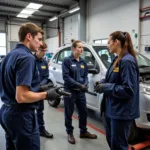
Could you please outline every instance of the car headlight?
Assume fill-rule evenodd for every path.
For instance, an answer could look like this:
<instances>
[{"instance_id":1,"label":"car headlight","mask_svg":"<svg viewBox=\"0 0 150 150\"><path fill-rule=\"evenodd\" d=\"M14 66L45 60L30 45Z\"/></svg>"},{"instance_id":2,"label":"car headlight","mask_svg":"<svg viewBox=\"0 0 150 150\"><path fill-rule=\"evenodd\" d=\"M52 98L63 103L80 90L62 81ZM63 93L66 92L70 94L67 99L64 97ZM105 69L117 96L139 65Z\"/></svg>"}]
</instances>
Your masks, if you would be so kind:
<instances>
[{"instance_id":1,"label":"car headlight","mask_svg":"<svg viewBox=\"0 0 150 150\"><path fill-rule=\"evenodd\" d=\"M140 84L140 92L150 95L150 86L145 84Z\"/></svg>"}]
</instances>

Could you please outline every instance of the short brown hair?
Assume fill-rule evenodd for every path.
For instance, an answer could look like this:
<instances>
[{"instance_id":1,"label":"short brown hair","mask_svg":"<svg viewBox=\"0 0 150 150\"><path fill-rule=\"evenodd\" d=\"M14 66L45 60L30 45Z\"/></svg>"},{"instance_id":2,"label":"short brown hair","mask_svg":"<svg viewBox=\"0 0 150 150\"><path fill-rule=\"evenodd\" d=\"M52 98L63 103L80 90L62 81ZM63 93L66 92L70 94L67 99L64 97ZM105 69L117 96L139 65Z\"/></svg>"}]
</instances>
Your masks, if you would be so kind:
<instances>
[{"instance_id":1,"label":"short brown hair","mask_svg":"<svg viewBox=\"0 0 150 150\"><path fill-rule=\"evenodd\" d=\"M32 33L30 34L34 37L33 38L39 33L41 33L43 36L44 32L40 27L33 23L29 23L31 22L23 24L22 24L20 28L18 34L20 43L21 41L22 43L25 39L25 37L28 33Z\"/></svg>"},{"instance_id":2,"label":"short brown hair","mask_svg":"<svg viewBox=\"0 0 150 150\"><path fill-rule=\"evenodd\" d=\"M44 41L40 47L40 49L46 49L47 47L47 45Z\"/></svg>"}]
</instances>

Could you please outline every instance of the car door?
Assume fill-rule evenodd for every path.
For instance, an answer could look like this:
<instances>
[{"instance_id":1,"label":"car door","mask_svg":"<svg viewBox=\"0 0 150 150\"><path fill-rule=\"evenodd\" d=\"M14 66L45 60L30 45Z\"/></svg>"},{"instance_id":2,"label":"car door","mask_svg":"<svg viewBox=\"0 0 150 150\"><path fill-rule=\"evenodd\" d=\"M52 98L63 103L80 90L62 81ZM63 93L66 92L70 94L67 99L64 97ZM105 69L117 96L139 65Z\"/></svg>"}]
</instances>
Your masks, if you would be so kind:
<instances>
[{"instance_id":1,"label":"car door","mask_svg":"<svg viewBox=\"0 0 150 150\"><path fill-rule=\"evenodd\" d=\"M89 86L88 91L86 94L87 104L89 108L94 108L92 107L97 108L99 107L97 97L97 95L94 91L95 75L88 73L88 81L89 79L88 88ZM84 46L84 51L81 57L85 60L88 66L91 65L95 66L95 64L98 64L96 60L94 55L92 53L89 48L85 47ZM100 69L98 68L97 68L98 70Z\"/></svg>"},{"instance_id":2,"label":"car door","mask_svg":"<svg viewBox=\"0 0 150 150\"><path fill-rule=\"evenodd\" d=\"M51 73L53 74L56 80L57 84L62 85L63 85L64 82L62 76L62 63L65 57L67 57L71 55L71 47L66 47L68 48L65 48L61 50L53 57L52 62L50 66Z\"/></svg>"},{"instance_id":3,"label":"car door","mask_svg":"<svg viewBox=\"0 0 150 150\"><path fill-rule=\"evenodd\" d=\"M51 60L49 66L49 72L50 78L52 78L51 75L52 73L52 75L55 79L57 81L59 69L58 70L59 67L57 63L56 64L57 60L57 59L59 52L57 52Z\"/></svg>"}]
</instances>

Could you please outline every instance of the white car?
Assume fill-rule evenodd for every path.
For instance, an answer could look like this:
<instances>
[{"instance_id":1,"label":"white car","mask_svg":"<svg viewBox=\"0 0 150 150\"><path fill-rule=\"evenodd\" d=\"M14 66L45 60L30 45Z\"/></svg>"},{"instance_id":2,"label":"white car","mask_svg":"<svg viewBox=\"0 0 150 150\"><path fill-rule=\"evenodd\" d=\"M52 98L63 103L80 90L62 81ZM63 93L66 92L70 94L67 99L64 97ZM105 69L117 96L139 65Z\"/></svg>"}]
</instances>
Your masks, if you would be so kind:
<instances>
[{"instance_id":1,"label":"white car","mask_svg":"<svg viewBox=\"0 0 150 150\"><path fill-rule=\"evenodd\" d=\"M84 43L84 51L82 55L82 56L87 63L89 70L88 78L89 80L89 88L87 94L86 92L87 106L88 108L98 112L100 112L100 107L103 95L104 94L98 94L94 92L94 83L104 78L107 70L113 58L115 57L114 54L110 54L108 50L106 45L97 45L99 44L92 45ZM148 129L150 132L150 60L142 55L140 53L136 52L137 59L140 72L140 118L138 119L133 123L131 132L130 137L131 140L135 138L139 129ZM51 79L56 81L53 81L54 84L57 84L62 86L64 82L62 76L62 61L71 54L71 44L69 44L59 48L57 53L53 55L52 59L51 60L49 68ZM49 103L51 106L56 107L59 105L60 101L60 99Z\"/></svg>"}]
</instances>

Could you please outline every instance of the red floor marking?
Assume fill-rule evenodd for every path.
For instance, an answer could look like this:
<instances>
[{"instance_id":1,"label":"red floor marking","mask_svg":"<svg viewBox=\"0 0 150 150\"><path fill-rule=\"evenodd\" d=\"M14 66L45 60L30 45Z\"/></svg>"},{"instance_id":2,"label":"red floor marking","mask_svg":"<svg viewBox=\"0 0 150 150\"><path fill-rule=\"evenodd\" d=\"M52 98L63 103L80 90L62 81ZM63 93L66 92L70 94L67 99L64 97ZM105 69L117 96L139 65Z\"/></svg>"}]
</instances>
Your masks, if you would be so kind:
<instances>
[{"instance_id":1,"label":"red floor marking","mask_svg":"<svg viewBox=\"0 0 150 150\"><path fill-rule=\"evenodd\" d=\"M141 150L142 147L142 149L148 146L150 146L150 141L144 141L146 142L136 144L134 145L130 145L128 149L129 150ZM88 126L94 130L104 135L105 135L105 132L104 131L89 123L87 123L87 127ZM58 111L63 112L64 112L64 110L60 108L56 108ZM74 115L73 114L73 118L77 120L78 120L78 117Z\"/></svg>"},{"instance_id":2,"label":"red floor marking","mask_svg":"<svg viewBox=\"0 0 150 150\"><path fill-rule=\"evenodd\" d=\"M88 126L94 130L104 135L105 135L105 132L102 130L93 125L89 123L87 123L87 127ZM56 108L58 111L63 112L64 112L64 110L60 108ZM78 117L74 115L72 117L77 120L78 120Z\"/></svg>"}]
</instances>

